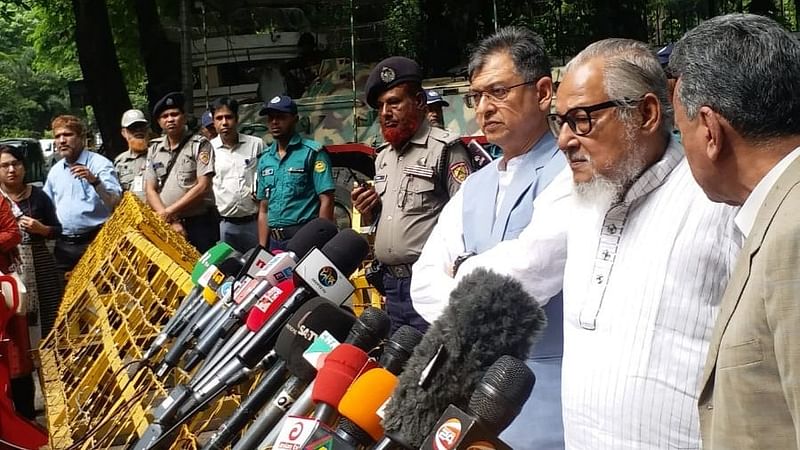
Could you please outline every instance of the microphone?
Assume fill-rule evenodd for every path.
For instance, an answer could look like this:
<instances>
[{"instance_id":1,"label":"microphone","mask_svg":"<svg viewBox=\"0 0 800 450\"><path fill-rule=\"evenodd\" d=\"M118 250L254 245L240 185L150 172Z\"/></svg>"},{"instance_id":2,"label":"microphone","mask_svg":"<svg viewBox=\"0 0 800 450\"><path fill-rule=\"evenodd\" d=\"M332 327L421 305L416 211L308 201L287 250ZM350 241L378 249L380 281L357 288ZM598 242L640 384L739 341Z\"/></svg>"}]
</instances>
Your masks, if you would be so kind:
<instances>
[{"instance_id":1,"label":"microphone","mask_svg":"<svg viewBox=\"0 0 800 450\"><path fill-rule=\"evenodd\" d=\"M303 359L303 353L319 334L326 331L338 340L344 339L356 319L353 315L323 298L317 296L303 305L286 325L278 337L275 347L276 354L282 358L241 403L237 409L202 448L206 450L215 449L223 449L247 423L251 421L256 414L281 386L285 373L298 374L313 379L314 369ZM290 406L291 397L278 397L283 399L276 409L282 412Z\"/></svg>"},{"instance_id":2,"label":"microphone","mask_svg":"<svg viewBox=\"0 0 800 450\"><path fill-rule=\"evenodd\" d=\"M510 449L510 447L499 439L498 435L507 428L519 413L532 391L536 377L523 361L506 355L501 357L491 366L478 384L465 411L452 404L446 409L430 434L426 438L419 450L465 450L474 448L481 444L481 448Z\"/></svg>"},{"instance_id":3,"label":"microphone","mask_svg":"<svg viewBox=\"0 0 800 450\"><path fill-rule=\"evenodd\" d=\"M365 373L352 384L339 403L338 409L342 416L336 431L339 435L345 434L359 444L364 446L372 444L383 436L384 432L378 412L390 397L398 382L397 376L402 370L414 349L420 342L422 338L422 333L411 326L403 325L395 331L390 340L385 343L383 353L379 361L380 366Z\"/></svg>"},{"instance_id":4,"label":"microphone","mask_svg":"<svg viewBox=\"0 0 800 450\"><path fill-rule=\"evenodd\" d=\"M535 339L546 325L545 315L539 306L516 280L479 268L463 278L452 292L449 304L428 331L414 351L399 379L398 385L385 409L384 438L376 445L375 449L402 448L417 449L449 404L464 407L486 369L502 355L510 355L522 359L526 358Z\"/></svg>"}]
</instances>

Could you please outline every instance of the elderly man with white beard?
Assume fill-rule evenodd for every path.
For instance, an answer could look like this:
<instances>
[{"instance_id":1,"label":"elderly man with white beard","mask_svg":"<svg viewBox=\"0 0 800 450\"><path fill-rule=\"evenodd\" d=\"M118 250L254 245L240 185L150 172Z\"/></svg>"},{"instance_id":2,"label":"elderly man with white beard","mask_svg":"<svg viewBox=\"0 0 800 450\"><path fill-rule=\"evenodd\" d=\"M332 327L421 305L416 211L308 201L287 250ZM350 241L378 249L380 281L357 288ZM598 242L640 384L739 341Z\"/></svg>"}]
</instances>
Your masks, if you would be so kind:
<instances>
[{"instance_id":1,"label":"elderly man with white beard","mask_svg":"<svg viewBox=\"0 0 800 450\"><path fill-rule=\"evenodd\" d=\"M622 39L610 39L591 44L568 64L556 101L556 113L547 117L571 168L575 190L564 277L564 353L562 377L562 398L566 448L579 449L700 448L697 403L699 381L718 307L739 248L733 227L734 208L710 202L693 179L680 144L671 137L672 115L664 73L645 43Z\"/></svg>"}]
</instances>

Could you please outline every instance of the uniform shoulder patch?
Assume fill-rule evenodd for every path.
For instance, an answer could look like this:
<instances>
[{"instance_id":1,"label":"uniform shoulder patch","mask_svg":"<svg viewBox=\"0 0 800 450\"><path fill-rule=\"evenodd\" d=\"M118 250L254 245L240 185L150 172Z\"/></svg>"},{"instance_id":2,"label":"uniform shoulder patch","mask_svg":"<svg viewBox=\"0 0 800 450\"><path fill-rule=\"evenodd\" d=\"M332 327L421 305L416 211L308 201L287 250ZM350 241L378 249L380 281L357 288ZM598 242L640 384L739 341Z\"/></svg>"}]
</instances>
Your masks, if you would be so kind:
<instances>
[{"instance_id":1,"label":"uniform shoulder patch","mask_svg":"<svg viewBox=\"0 0 800 450\"><path fill-rule=\"evenodd\" d=\"M208 164L210 159L210 151L209 151L205 149L201 149L198 154L198 160L203 164Z\"/></svg>"},{"instance_id":2,"label":"uniform shoulder patch","mask_svg":"<svg viewBox=\"0 0 800 450\"><path fill-rule=\"evenodd\" d=\"M316 160L314 167L314 171L317 173L323 173L327 169L327 165L324 161L318 160L317 162Z\"/></svg>"},{"instance_id":3,"label":"uniform shoulder patch","mask_svg":"<svg viewBox=\"0 0 800 450\"><path fill-rule=\"evenodd\" d=\"M470 169L465 161L460 161L454 163L450 165L448 170L452 179L461 185L464 182L470 173Z\"/></svg>"}]
</instances>

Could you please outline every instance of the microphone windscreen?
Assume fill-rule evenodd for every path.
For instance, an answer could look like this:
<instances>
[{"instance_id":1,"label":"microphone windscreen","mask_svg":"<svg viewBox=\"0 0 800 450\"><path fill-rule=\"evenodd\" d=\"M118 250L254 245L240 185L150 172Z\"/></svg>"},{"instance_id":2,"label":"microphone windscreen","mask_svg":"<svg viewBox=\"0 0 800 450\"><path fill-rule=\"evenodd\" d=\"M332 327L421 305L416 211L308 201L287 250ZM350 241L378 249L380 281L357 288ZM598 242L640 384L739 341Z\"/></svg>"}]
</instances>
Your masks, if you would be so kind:
<instances>
[{"instance_id":1,"label":"microphone windscreen","mask_svg":"<svg viewBox=\"0 0 800 450\"><path fill-rule=\"evenodd\" d=\"M291 239L287 243L287 249L299 257L303 257L314 247L320 248L337 234L337 229L335 224L329 220L321 218L315 218L301 227Z\"/></svg>"},{"instance_id":2,"label":"microphone windscreen","mask_svg":"<svg viewBox=\"0 0 800 450\"><path fill-rule=\"evenodd\" d=\"M220 263L229 255L235 251L230 245L222 241L220 241L202 255L195 265L191 275L192 281L195 285L199 279L211 265L216 265Z\"/></svg>"},{"instance_id":3,"label":"microphone windscreen","mask_svg":"<svg viewBox=\"0 0 800 450\"><path fill-rule=\"evenodd\" d=\"M341 415L347 418L360 428L366 432L376 441L384 435L384 430L377 412L391 395L397 384L398 380L396 376L383 368L375 368L363 374L352 384L339 403L338 409Z\"/></svg>"},{"instance_id":4,"label":"microphone windscreen","mask_svg":"<svg viewBox=\"0 0 800 450\"><path fill-rule=\"evenodd\" d=\"M312 399L315 404L323 403L333 407L337 407L342 397L357 376L369 368L368 363L369 357L365 351L352 345L344 343L337 346L327 355L322 366L319 370L315 379L312 391Z\"/></svg>"},{"instance_id":5,"label":"microphone windscreen","mask_svg":"<svg viewBox=\"0 0 800 450\"><path fill-rule=\"evenodd\" d=\"M287 362L287 367L293 375L305 380L313 379L316 374L316 369L303 358L303 353L318 335L326 331L340 342L344 339L355 320L354 316L323 297L315 297L304 303L296 313L291 317L282 330L277 339L275 346L276 353Z\"/></svg>"},{"instance_id":6,"label":"microphone windscreen","mask_svg":"<svg viewBox=\"0 0 800 450\"><path fill-rule=\"evenodd\" d=\"M535 381L535 375L523 361L505 354L497 360L487 371L478 384L469 402L468 408L484 425L497 434L499 434L508 427L521 411L524 404L531 394Z\"/></svg>"},{"instance_id":7,"label":"microphone windscreen","mask_svg":"<svg viewBox=\"0 0 800 450\"><path fill-rule=\"evenodd\" d=\"M353 325L345 341L368 352L372 349L378 346L381 341L387 338L391 327L391 320L388 314L381 309L373 307L367 307L361 314Z\"/></svg>"},{"instance_id":8,"label":"microphone windscreen","mask_svg":"<svg viewBox=\"0 0 800 450\"><path fill-rule=\"evenodd\" d=\"M239 253L234 251L224 260L216 267L226 276L232 276L238 274L242 268L244 264Z\"/></svg>"},{"instance_id":9,"label":"microphone windscreen","mask_svg":"<svg viewBox=\"0 0 800 450\"><path fill-rule=\"evenodd\" d=\"M414 349L421 341L423 334L415 328L408 325L403 325L396 330L389 340L385 342L382 354L379 361L379 365L389 371L396 375L402 372L403 368L410 357Z\"/></svg>"},{"instance_id":10,"label":"microphone windscreen","mask_svg":"<svg viewBox=\"0 0 800 450\"><path fill-rule=\"evenodd\" d=\"M251 308L246 321L246 325L250 331L258 331L263 325L271 316L276 308L284 302L291 295L294 290L294 285L293 280L287 279L269 289L265 295Z\"/></svg>"},{"instance_id":11,"label":"microphone windscreen","mask_svg":"<svg viewBox=\"0 0 800 450\"><path fill-rule=\"evenodd\" d=\"M320 249L335 267L348 277L356 270L367 255L369 251L369 245L365 238L361 236L353 230L348 228L341 231Z\"/></svg>"},{"instance_id":12,"label":"microphone windscreen","mask_svg":"<svg viewBox=\"0 0 800 450\"><path fill-rule=\"evenodd\" d=\"M502 355L510 355L522 359L526 358L534 340L546 325L546 317L537 303L523 289L519 281L479 268L464 278L452 292L449 304L430 328L412 354L399 378L399 383L386 409L384 425L387 433L396 436L416 448L431 431L439 417L450 404L465 410L470 397L485 371Z\"/></svg>"}]
</instances>

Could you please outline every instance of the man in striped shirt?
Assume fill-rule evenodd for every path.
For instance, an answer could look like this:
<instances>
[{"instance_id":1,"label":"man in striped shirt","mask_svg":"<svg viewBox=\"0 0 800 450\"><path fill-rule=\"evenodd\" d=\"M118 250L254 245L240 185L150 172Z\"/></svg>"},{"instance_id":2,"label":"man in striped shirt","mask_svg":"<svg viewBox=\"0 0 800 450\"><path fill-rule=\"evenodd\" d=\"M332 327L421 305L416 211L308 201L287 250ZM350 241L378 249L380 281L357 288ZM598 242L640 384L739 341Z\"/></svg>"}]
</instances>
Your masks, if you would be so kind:
<instances>
[{"instance_id":1,"label":"man in striped shirt","mask_svg":"<svg viewBox=\"0 0 800 450\"><path fill-rule=\"evenodd\" d=\"M621 39L610 39L591 44L568 64L556 100L556 113L547 117L572 170L575 205L571 212L564 277L564 353L562 379L563 416L566 447L576 449L700 448L696 405L699 381L719 303L739 244L733 236L733 207L711 203L693 179L679 143L671 137L672 117L664 74L657 60L644 43Z\"/></svg>"}]
</instances>

